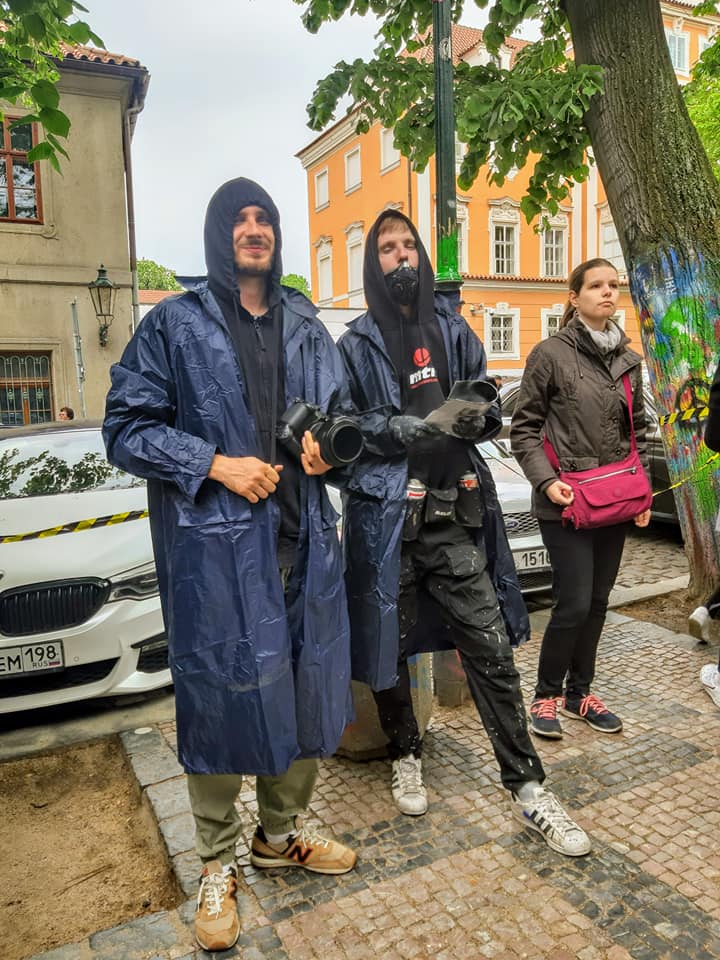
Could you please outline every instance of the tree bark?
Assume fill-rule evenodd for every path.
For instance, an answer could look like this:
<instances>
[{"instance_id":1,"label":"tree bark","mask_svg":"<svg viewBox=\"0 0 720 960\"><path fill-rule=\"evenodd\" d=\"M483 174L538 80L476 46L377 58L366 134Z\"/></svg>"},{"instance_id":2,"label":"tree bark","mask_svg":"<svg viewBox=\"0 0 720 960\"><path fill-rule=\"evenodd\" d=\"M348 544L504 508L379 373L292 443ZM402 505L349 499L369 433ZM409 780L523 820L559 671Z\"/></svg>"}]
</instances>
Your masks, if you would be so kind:
<instances>
[{"instance_id":1,"label":"tree bark","mask_svg":"<svg viewBox=\"0 0 720 960\"><path fill-rule=\"evenodd\" d=\"M702 442L702 412L719 355L720 313L720 191L695 128L689 118L669 57L659 0L565 0L576 62L598 64L604 68L605 93L593 99L585 119L629 271L631 294L639 316L642 341L658 415L670 418L661 428L671 481L684 481L674 492L690 569L690 589L702 595L720 582L720 556L714 530L720 487L715 463L705 466L711 454Z\"/></svg>"}]
</instances>

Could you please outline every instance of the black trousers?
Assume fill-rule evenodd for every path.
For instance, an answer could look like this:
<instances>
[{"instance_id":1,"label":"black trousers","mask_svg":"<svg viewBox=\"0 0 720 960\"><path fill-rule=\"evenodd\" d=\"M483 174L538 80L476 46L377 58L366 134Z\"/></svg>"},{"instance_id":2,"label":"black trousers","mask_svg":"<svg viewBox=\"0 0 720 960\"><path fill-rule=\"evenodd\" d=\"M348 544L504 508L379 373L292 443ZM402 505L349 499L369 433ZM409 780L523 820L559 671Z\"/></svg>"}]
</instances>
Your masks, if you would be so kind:
<instances>
[{"instance_id":1,"label":"black trousers","mask_svg":"<svg viewBox=\"0 0 720 960\"><path fill-rule=\"evenodd\" d=\"M544 781L544 771L529 737L519 678L494 588L488 572L485 551L476 545L469 530L453 523L435 523L422 526L415 541L403 543L398 611L400 633L399 682L396 687L374 693L382 728L389 740L389 751L392 758L421 752L422 746L412 706L405 639L417 620L418 590L425 590L439 605L446 620L452 628L452 635L467 677L469 688L499 765L503 785L512 791L528 781Z\"/></svg>"},{"instance_id":2,"label":"black trousers","mask_svg":"<svg viewBox=\"0 0 720 960\"><path fill-rule=\"evenodd\" d=\"M582 697L588 694L594 678L598 644L605 620L610 592L615 582L621 559L627 530L626 524L586 530L576 530L559 522L539 521L540 533L549 554L552 570L553 605L550 619L543 638L539 660L536 696L544 698L562 696L565 687L567 694Z\"/></svg>"}]
</instances>

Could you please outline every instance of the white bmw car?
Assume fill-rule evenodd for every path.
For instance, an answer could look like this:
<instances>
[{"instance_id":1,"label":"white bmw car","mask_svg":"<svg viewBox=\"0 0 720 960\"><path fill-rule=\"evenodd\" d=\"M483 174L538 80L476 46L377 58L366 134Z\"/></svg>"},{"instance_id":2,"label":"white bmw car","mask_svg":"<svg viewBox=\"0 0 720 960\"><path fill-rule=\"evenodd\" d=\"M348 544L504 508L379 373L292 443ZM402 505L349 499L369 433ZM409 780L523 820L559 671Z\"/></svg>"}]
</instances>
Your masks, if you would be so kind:
<instances>
[{"instance_id":1,"label":"white bmw car","mask_svg":"<svg viewBox=\"0 0 720 960\"><path fill-rule=\"evenodd\" d=\"M0 430L0 714L96 697L146 692L170 684L167 642L162 618L150 536L145 483L112 467L106 460L99 422L75 421Z\"/></svg>"}]
</instances>

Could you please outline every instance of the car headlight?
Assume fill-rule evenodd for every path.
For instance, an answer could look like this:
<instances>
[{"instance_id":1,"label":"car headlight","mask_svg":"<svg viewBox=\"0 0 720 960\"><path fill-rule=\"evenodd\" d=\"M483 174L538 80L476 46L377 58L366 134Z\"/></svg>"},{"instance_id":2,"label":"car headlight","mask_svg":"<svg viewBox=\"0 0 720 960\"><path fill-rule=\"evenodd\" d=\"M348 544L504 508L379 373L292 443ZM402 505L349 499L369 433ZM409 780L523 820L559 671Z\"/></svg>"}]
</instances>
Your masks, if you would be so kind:
<instances>
[{"instance_id":1,"label":"car headlight","mask_svg":"<svg viewBox=\"0 0 720 960\"><path fill-rule=\"evenodd\" d=\"M144 600L158 594L158 580L154 561L138 566L110 578L111 589L107 602L129 599L134 600Z\"/></svg>"}]
</instances>

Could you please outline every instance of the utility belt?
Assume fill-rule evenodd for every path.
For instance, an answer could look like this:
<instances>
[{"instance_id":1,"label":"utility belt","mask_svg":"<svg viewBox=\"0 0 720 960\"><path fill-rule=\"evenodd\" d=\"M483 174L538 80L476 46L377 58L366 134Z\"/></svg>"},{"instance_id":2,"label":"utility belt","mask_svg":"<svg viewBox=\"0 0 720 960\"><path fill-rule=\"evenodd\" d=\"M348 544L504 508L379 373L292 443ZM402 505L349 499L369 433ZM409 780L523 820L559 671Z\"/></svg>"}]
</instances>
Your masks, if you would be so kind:
<instances>
[{"instance_id":1,"label":"utility belt","mask_svg":"<svg viewBox=\"0 0 720 960\"><path fill-rule=\"evenodd\" d=\"M427 487L420 479L409 479L407 488L403 536L403 541L411 541L417 538L420 528L426 523L456 522L458 525L477 528L482 526L484 515L484 504L476 474L469 472L460 477L455 487L444 489L434 489Z\"/></svg>"}]
</instances>

